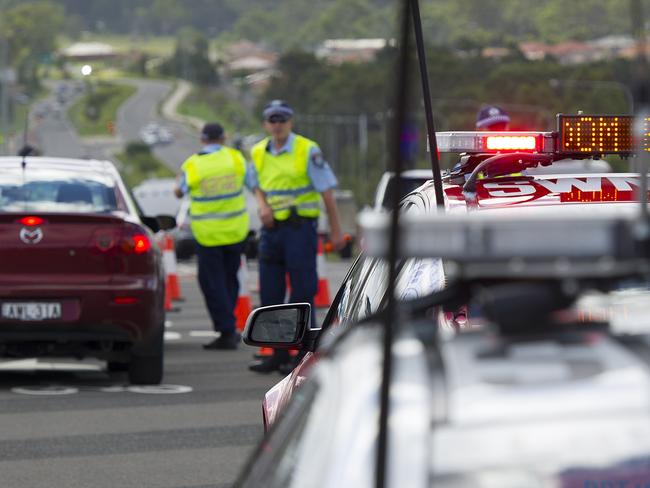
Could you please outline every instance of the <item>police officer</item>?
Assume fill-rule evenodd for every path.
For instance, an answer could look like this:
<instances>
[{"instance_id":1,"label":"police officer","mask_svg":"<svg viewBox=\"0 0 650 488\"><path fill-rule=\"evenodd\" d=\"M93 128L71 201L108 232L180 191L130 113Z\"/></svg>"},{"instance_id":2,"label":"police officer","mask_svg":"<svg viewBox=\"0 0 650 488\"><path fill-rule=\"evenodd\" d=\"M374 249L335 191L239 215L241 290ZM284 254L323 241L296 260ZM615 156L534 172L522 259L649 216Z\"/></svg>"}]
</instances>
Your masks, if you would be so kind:
<instances>
[{"instance_id":1,"label":"police officer","mask_svg":"<svg viewBox=\"0 0 650 488\"><path fill-rule=\"evenodd\" d=\"M510 118L504 110L497 106L484 106L477 114L475 128L478 131L508 131L509 129ZM461 167L460 162L454 165L452 172L460 171ZM484 178L480 174L479 178ZM468 177L469 173L465 176Z\"/></svg>"},{"instance_id":2,"label":"police officer","mask_svg":"<svg viewBox=\"0 0 650 488\"><path fill-rule=\"evenodd\" d=\"M509 130L510 117L508 115L504 110L496 106L487 106L478 111L476 122L476 130L491 131L505 131Z\"/></svg>"},{"instance_id":3,"label":"police officer","mask_svg":"<svg viewBox=\"0 0 650 488\"><path fill-rule=\"evenodd\" d=\"M218 338L202 347L206 349L237 349L241 336L236 332L234 311L239 289L237 274L240 264L240 258L249 229L249 219L244 194L244 186L246 175L246 162L242 154L237 150L224 146L224 131L221 125L207 122L201 131L202 151L190 157L183 163L175 192L178 198L189 193L191 229L197 243L198 279L213 325L214 330L221 333Z\"/></svg>"},{"instance_id":4,"label":"police officer","mask_svg":"<svg viewBox=\"0 0 650 488\"><path fill-rule=\"evenodd\" d=\"M330 229L330 236L334 249L340 249L344 246L333 189L337 184L336 178L315 142L292 132L293 110L285 101L273 100L263 110L264 126L269 136L254 146L251 151L253 166L250 172L252 176L250 184L254 190L263 227L261 233L259 248L260 297L262 306L284 303L286 287L285 274L289 275L291 290L290 302L313 302L318 280L316 263L317 249L317 230L321 197L326 208ZM250 369L257 372L269 372L277 369L286 372L292 366L288 351L276 350L272 356L250 365ZM312 315L312 324L315 324L315 309Z\"/></svg>"}]
</instances>

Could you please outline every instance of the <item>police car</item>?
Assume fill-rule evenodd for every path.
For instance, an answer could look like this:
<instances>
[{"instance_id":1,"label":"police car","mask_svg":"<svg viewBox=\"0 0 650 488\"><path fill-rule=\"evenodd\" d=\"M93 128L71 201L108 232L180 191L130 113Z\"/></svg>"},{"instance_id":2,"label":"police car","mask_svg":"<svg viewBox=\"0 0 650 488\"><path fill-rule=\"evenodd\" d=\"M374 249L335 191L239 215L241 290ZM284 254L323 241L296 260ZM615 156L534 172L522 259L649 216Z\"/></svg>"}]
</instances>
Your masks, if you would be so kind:
<instances>
[{"instance_id":1,"label":"police car","mask_svg":"<svg viewBox=\"0 0 650 488\"><path fill-rule=\"evenodd\" d=\"M510 213L419 215L404 219L402 257L414 259L445 259L448 283L444 289L398 308L400 319L392 349L393 367L391 379L387 448L378 441L383 355L381 313L329 339L324 352L310 379L297 392L242 474L237 487L373 487L378 466L377 450L386 449L387 486L462 488L647 486L650 475L650 335L648 278L650 269L650 241L635 231L650 224L627 211L597 216L568 211L564 219ZM294 343L312 339L306 305L294 304L257 311L248 326L251 340ZM462 304L469 306L471 327L454 333L441 333L440 316ZM376 218L365 225L372 237L382 236L386 223ZM380 259L387 250L381 244L369 246L368 254Z\"/></svg>"},{"instance_id":2,"label":"police car","mask_svg":"<svg viewBox=\"0 0 650 488\"><path fill-rule=\"evenodd\" d=\"M628 211L634 207L639 183L638 174L593 173L594 167L602 167L602 155L612 155L628 158L632 153L632 118L627 116L586 115L572 116L560 115L558 119L558 130L551 132L448 132L438 134L438 146L441 152L460 153L458 169L445 175L443 189L446 212L453 215L462 215L475 212L478 217L495 213L548 214L552 219L564 212L581 211L587 215L611 211ZM266 427L273 424L300 385L304 383L319 355L319 344L333 331L361 321L382 309L385 304L388 269L386 261L363 253L350 268L320 329L306 334L296 344L306 352L296 369L266 393L263 403L263 420ZM398 297L403 300L413 300L444 288L447 279L445 267L439 259L413 258L402 261L396 286ZM436 197L433 182L428 182L408 195L402 202L401 208L404 215L428 215L436 212ZM469 320L466 307L461 303L457 308L449 308L440 318L440 327L452 330L463 328ZM520 242L537 238L514 228L504 239ZM243 339L252 346L274 346L254 338L246 331ZM585 173L565 174L566 167L582 167ZM380 241L366 238L366 246Z\"/></svg>"},{"instance_id":3,"label":"police car","mask_svg":"<svg viewBox=\"0 0 650 488\"><path fill-rule=\"evenodd\" d=\"M650 370L650 316L647 304L650 297L650 221L641 216L635 193L643 184L635 174L538 176L523 173L535 165L551 165L601 155L592 149L570 155L562 149L562 130L533 136L534 140L548 142L522 152L521 148L488 150L484 134L449 135L449 142L464 144L463 169L447 175L444 187L447 212L437 212L431 183L417 190L402 201L401 264L394 291L403 300L398 310L397 336L392 346L393 372L390 381L386 487L570 487L645 486L650 478ZM387 256L386 213L365 220L365 243L365 285L346 280L321 331L309 330L309 305L289 304L256 310L247 323L246 341L258 345L320 347L320 361L300 385L247 466L236 486L373 486L378 467L379 429L383 337L382 318L387 293L379 291ZM630 156L630 119L617 129L600 151ZM466 148L483 137L476 153ZM357 314L346 318L346 307ZM505 140L511 147L520 140Z\"/></svg>"}]
</instances>

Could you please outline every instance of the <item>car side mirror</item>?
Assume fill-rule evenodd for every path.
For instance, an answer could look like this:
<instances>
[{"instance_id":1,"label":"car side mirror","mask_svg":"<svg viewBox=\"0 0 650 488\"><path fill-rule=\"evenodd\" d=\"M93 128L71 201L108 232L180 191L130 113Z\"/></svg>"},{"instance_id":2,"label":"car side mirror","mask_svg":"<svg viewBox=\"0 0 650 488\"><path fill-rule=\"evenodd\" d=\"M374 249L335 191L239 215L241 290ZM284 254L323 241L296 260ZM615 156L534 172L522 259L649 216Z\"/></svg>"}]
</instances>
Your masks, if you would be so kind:
<instances>
[{"instance_id":1,"label":"car side mirror","mask_svg":"<svg viewBox=\"0 0 650 488\"><path fill-rule=\"evenodd\" d=\"M163 231L172 229L176 227L176 220L174 217L167 215L160 215L155 217L143 216L141 218L143 224L150 228L152 232L156 233L161 230Z\"/></svg>"},{"instance_id":2,"label":"car side mirror","mask_svg":"<svg viewBox=\"0 0 650 488\"><path fill-rule=\"evenodd\" d=\"M256 309L249 315L243 335L243 341L248 345L259 347L284 348L290 348L300 346L310 323L311 307L309 303L291 303L262 307Z\"/></svg>"},{"instance_id":3,"label":"car side mirror","mask_svg":"<svg viewBox=\"0 0 650 488\"><path fill-rule=\"evenodd\" d=\"M156 218L152 217L145 216L141 216L141 220L143 224L147 226L152 232L157 233L160 229L159 223L158 222Z\"/></svg>"},{"instance_id":4,"label":"car side mirror","mask_svg":"<svg viewBox=\"0 0 650 488\"><path fill-rule=\"evenodd\" d=\"M168 215L158 215L156 218L160 230L170 230L176 227L176 221L175 217Z\"/></svg>"}]
</instances>

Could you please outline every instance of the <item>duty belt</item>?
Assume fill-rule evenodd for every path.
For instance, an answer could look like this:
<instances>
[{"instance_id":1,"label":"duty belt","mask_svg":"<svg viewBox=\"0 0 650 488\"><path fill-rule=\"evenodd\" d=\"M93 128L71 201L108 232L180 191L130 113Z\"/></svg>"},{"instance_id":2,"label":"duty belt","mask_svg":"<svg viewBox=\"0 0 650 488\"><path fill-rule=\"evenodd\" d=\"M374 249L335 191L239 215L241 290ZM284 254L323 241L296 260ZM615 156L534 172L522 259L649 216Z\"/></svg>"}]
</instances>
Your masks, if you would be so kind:
<instances>
[{"instance_id":1,"label":"duty belt","mask_svg":"<svg viewBox=\"0 0 650 488\"><path fill-rule=\"evenodd\" d=\"M274 219L276 226L287 225L291 225L298 226L306 222L312 222L317 220L317 217L307 217L301 216L297 214L297 210L295 206L291 206L290 209L290 214L288 218L284 220L280 220Z\"/></svg>"}]
</instances>

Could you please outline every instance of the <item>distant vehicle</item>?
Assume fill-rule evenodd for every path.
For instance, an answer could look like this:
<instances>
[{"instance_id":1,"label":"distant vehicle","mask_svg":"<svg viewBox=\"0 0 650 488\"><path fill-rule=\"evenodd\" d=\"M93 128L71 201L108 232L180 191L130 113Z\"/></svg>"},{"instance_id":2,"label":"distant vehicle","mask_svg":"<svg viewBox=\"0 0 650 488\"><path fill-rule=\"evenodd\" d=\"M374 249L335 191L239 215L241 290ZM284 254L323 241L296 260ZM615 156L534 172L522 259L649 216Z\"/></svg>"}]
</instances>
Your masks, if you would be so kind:
<instances>
[{"instance_id":1,"label":"distant vehicle","mask_svg":"<svg viewBox=\"0 0 650 488\"><path fill-rule=\"evenodd\" d=\"M154 232L175 226L173 217L143 217L113 164L106 161L35 157L26 157L24 170L21 157L2 157L0 161L0 248L2 252L0 271L0 356L13 358L55 356L83 358L92 357L107 361L108 370L127 370L130 382L136 384L158 384L163 378L164 294L165 281L161 254L154 240Z\"/></svg>"},{"instance_id":2,"label":"distant vehicle","mask_svg":"<svg viewBox=\"0 0 650 488\"><path fill-rule=\"evenodd\" d=\"M169 129L155 122L151 122L142 128L139 133L142 141L149 146L153 146L157 144L166 144L173 141L173 135Z\"/></svg>"},{"instance_id":3,"label":"distant vehicle","mask_svg":"<svg viewBox=\"0 0 650 488\"><path fill-rule=\"evenodd\" d=\"M135 198L145 214L150 215L158 214L173 215L177 214L181 204L178 198L174 195L173 191L176 183L174 178L154 178L146 180L133 188L133 194Z\"/></svg>"},{"instance_id":4,"label":"distant vehicle","mask_svg":"<svg viewBox=\"0 0 650 488\"><path fill-rule=\"evenodd\" d=\"M164 144L171 143L173 140L173 136L171 132L168 128L164 127L160 127L158 131L158 139L159 143Z\"/></svg>"},{"instance_id":5,"label":"distant vehicle","mask_svg":"<svg viewBox=\"0 0 650 488\"><path fill-rule=\"evenodd\" d=\"M431 169L413 169L404 171L401 176L403 182L400 193L400 199L433 178ZM390 207L390 203L388 199L394 183L394 174L391 172L385 172L380 179L376 189L374 204L374 209L379 210Z\"/></svg>"}]
</instances>

